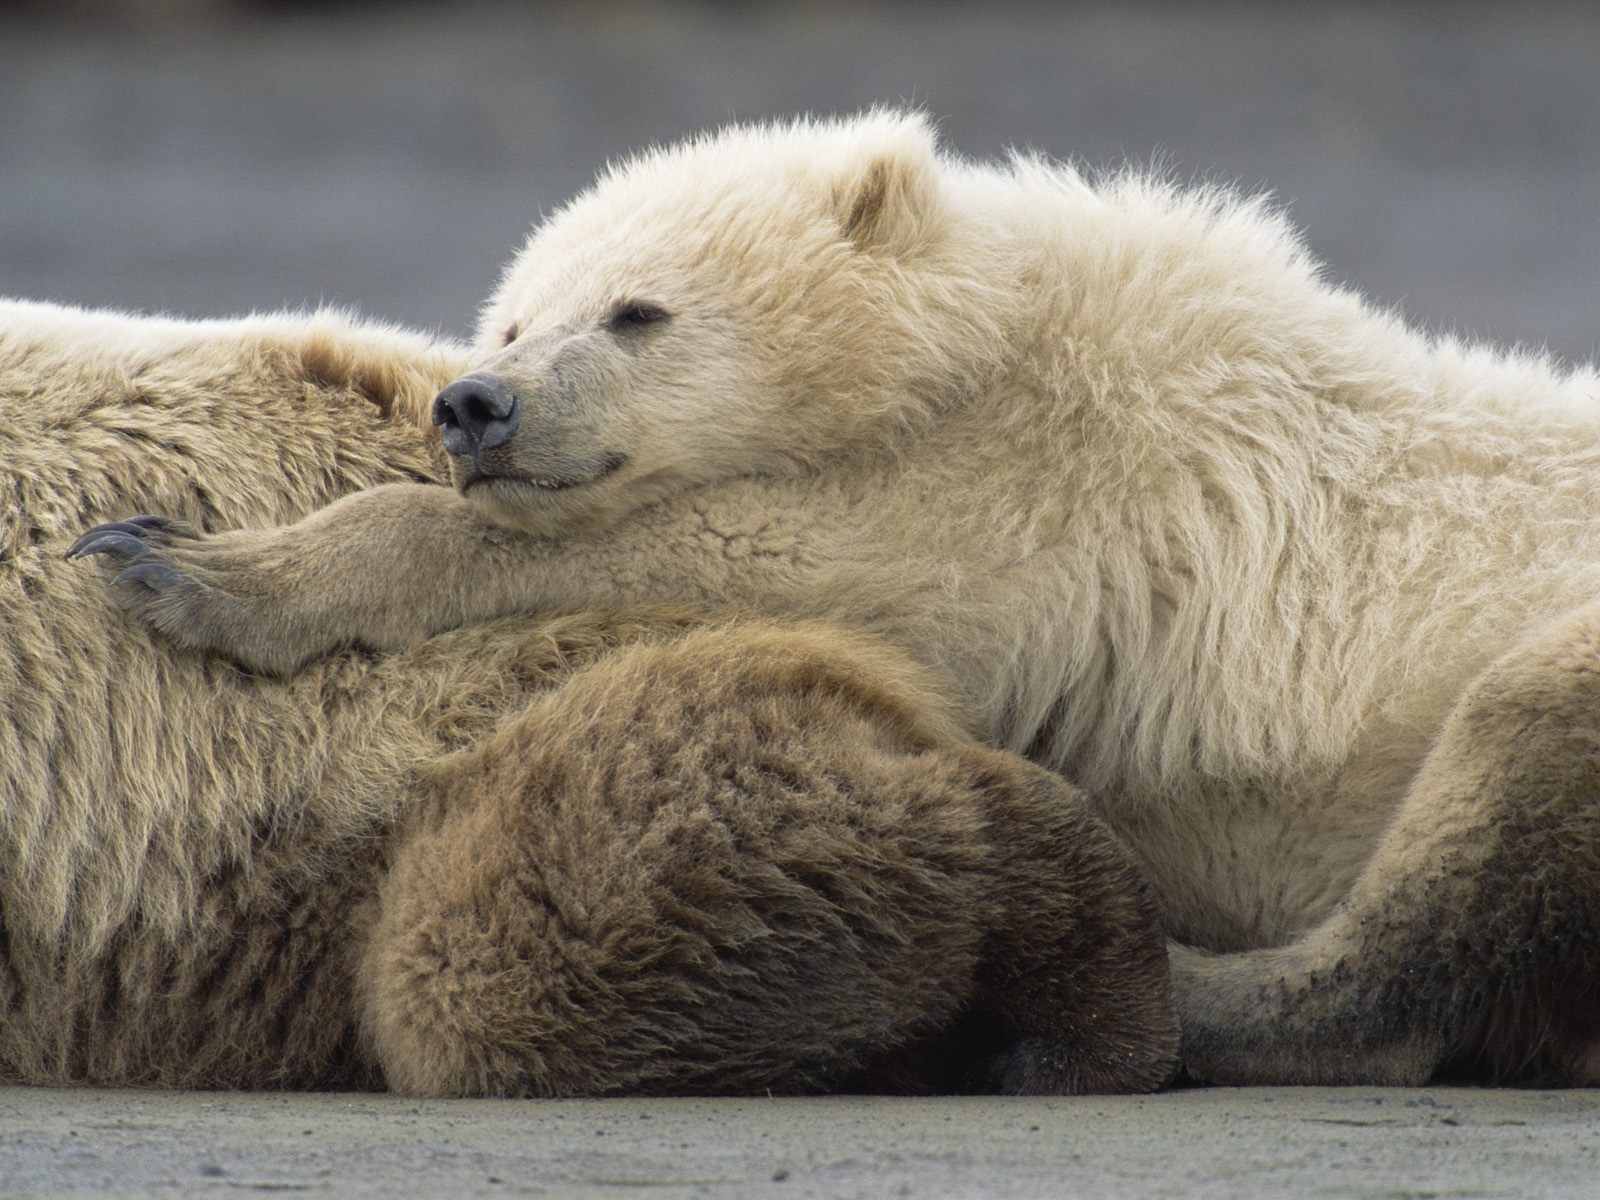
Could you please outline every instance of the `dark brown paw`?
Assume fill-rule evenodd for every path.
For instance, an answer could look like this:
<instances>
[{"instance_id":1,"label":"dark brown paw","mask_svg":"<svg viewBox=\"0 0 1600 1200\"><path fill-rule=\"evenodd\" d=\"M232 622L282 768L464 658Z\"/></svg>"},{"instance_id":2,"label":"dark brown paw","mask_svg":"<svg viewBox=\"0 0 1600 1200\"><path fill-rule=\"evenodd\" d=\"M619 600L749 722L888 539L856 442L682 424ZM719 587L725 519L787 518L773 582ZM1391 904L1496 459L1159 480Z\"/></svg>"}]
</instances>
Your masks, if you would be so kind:
<instances>
[{"instance_id":1,"label":"dark brown paw","mask_svg":"<svg viewBox=\"0 0 1600 1200\"><path fill-rule=\"evenodd\" d=\"M1058 1039L1047 1037L1027 1037L984 1059L976 1068L971 1082L976 1091L1006 1095L1075 1095L1091 1090L1083 1085L1068 1047Z\"/></svg>"},{"instance_id":2,"label":"dark brown paw","mask_svg":"<svg viewBox=\"0 0 1600 1200\"><path fill-rule=\"evenodd\" d=\"M1063 1095L1149 1093L1171 1082L1176 1074L1176 1057L1157 1045L1119 1049L1107 1045L1088 1052L1062 1038L1040 1035L1020 1039L981 1062L973 1082L980 1091L1011 1095Z\"/></svg>"}]
</instances>

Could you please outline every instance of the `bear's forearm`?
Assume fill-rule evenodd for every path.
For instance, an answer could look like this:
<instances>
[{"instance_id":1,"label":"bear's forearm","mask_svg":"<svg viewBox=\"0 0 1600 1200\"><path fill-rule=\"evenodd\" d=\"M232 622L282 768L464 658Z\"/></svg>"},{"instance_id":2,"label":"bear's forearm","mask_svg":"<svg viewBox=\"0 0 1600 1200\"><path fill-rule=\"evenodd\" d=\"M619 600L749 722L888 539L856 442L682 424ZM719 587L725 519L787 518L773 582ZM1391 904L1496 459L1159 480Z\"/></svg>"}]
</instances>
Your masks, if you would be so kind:
<instances>
[{"instance_id":1,"label":"bear's forearm","mask_svg":"<svg viewBox=\"0 0 1600 1200\"><path fill-rule=\"evenodd\" d=\"M89 550L115 559L116 597L132 615L184 648L221 654L267 674L290 675L308 661L347 645L390 651L428 635L509 615L586 607L665 602L710 607L733 603L766 609L795 607L817 565L800 529L774 521L741 522L735 505L682 504L648 509L606 532L554 541L510 528L447 488L397 483L348 496L291 526L202 536L161 526L115 529Z\"/></svg>"}]
</instances>

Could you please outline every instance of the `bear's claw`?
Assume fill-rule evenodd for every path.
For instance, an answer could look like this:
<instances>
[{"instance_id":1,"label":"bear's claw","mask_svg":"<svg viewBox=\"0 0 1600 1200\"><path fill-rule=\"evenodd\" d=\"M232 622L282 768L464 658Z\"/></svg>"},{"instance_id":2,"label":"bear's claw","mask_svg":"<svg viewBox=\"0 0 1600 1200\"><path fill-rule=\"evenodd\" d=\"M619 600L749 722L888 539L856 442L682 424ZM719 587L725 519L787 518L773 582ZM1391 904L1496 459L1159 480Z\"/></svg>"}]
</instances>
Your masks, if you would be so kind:
<instances>
[{"instance_id":1,"label":"bear's claw","mask_svg":"<svg viewBox=\"0 0 1600 1200\"><path fill-rule=\"evenodd\" d=\"M161 516L143 514L95 525L78 537L66 551L66 557L70 559L96 554L105 554L124 560L132 559L142 552L177 538L195 538L198 532L184 522Z\"/></svg>"},{"instance_id":2,"label":"bear's claw","mask_svg":"<svg viewBox=\"0 0 1600 1200\"><path fill-rule=\"evenodd\" d=\"M66 553L68 558L74 557L83 552L82 548L87 541L99 534L115 532L122 533L137 537L143 537L146 527L135 519L126 519L97 525L78 537Z\"/></svg>"},{"instance_id":3,"label":"bear's claw","mask_svg":"<svg viewBox=\"0 0 1600 1200\"><path fill-rule=\"evenodd\" d=\"M176 537L198 537L190 525L166 517L140 515L121 520L99 524L84 532L67 550L66 557L72 559L103 555L114 561L106 568L112 584L138 584L155 591L190 582L190 577L165 559L171 542Z\"/></svg>"},{"instance_id":4,"label":"bear's claw","mask_svg":"<svg viewBox=\"0 0 1600 1200\"><path fill-rule=\"evenodd\" d=\"M99 526L87 532L74 542L67 552L68 559L100 554L105 554L123 560L130 560L148 551L150 547L144 539L137 534L116 528L112 526Z\"/></svg>"},{"instance_id":5,"label":"bear's claw","mask_svg":"<svg viewBox=\"0 0 1600 1200\"><path fill-rule=\"evenodd\" d=\"M85 531L67 550L67 558L98 557L101 576L115 605L137 624L182 649L222 654L259 670L282 669L281 635L261 641L259 612L274 608L266 571L255 573L226 549L227 538L238 534L209 535L177 519L143 515L99 524Z\"/></svg>"},{"instance_id":6,"label":"bear's claw","mask_svg":"<svg viewBox=\"0 0 1600 1200\"><path fill-rule=\"evenodd\" d=\"M111 579L112 584L139 583L153 588L179 584L187 581L189 577L175 568L163 563L153 561L136 562L121 571Z\"/></svg>"},{"instance_id":7,"label":"bear's claw","mask_svg":"<svg viewBox=\"0 0 1600 1200\"><path fill-rule=\"evenodd\" d=\"M118 527L131 525L140 529L150 529L182 534L192 532L186 524L164 516L141 514L111 524Z\"/></svg>"}]
</instances>

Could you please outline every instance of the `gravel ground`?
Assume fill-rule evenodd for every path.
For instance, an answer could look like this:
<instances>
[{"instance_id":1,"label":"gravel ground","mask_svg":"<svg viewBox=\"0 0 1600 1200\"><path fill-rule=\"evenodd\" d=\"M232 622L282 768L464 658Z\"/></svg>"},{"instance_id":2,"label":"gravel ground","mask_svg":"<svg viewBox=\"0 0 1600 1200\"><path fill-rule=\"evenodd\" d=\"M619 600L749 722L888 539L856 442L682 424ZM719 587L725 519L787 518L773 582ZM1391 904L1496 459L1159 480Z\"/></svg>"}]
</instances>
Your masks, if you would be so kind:
<instances>
[{"instance_id":1,"label":"gravel ground","mask_svg":"<svg viewBox=\"0 0 1600 1200\"><path fill-rule=\"evenodd\" d=\"M1159 1096L1034 1100L980 1099L892 1100L845 1097L801 1100L417 1101L382 1096L205 1094L0 1088L0 1195L10 1198L188 1196L281 1193L314 1197L550 1196L580 1200L616 1196L757 1200L864 1197L1140 1197L1284 1198L1593 1197L1600 1172L1600 1095L1579 1093L1350 1089L1195 1090Z\"/></svg>"}]
</instances>

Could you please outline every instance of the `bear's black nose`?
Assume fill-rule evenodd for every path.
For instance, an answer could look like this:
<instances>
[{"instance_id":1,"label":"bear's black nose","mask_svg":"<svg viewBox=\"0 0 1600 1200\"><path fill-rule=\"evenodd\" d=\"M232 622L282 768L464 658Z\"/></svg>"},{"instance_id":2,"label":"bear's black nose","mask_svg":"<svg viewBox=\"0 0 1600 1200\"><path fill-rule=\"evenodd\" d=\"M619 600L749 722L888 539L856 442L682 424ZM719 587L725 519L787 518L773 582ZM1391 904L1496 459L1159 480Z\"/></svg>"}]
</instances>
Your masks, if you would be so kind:
<instances>
[{"instance_id":1,"label":"bear's black nose","mask_svg":"<svg viewBox=\"0 0 1600 1200\"><path fill-rule=\"evenodd\" d=\"M519 400L499 377L485 373L473 373L456 380L440 392L434 401L432 416L434 424L440 426L442 441L447 452L456 455L476 454L505 444L515 432L519 417Z\"/></svg>"}]
</instances>

